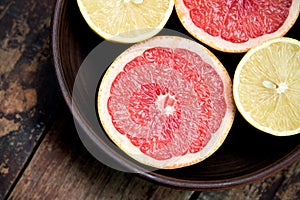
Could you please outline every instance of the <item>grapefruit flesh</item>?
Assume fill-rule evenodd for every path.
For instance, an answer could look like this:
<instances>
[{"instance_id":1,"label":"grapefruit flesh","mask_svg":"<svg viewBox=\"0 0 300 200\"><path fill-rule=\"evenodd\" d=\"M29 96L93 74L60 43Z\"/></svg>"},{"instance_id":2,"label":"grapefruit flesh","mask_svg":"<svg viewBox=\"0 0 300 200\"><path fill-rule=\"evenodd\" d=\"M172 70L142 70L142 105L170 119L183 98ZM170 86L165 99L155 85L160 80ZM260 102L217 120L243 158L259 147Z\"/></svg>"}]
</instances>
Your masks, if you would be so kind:
<instances>
[{"instance_id":1,"label":"grapefruit flesh","mask_svg":"<svg viewBox=\"0 0 300 200\"><path fill-rule=\"evenodd\" d=\"M132 58L124 62L117 59L113 65L119 72L111 72L110 67L104 77L100 86L98 105L100 114L100 119L104 117L100 106L107 102L106 106L101 107L107 111L105 118L110 117L111 128L107 128L107 123L101 120L104 127L114 142L134 158L145 164L160 168L172 168L185 166L199 161L212 154L223 141L229 130L233 119L234 109L231 93L230 79L218 61L218 69L204 61L200 55L183 46L174 44L178 40L184 40L177 37L168 37L156 38L142 44L142 51L128 53ZM109 82L110 88L107 92L107 101L104 97L105 93L100 89L104 82ZM216 133L216 138L211 147L207 146ZM166 46L158 45L160 40L167 40ZM132 149L138 149L137 153L132 153ZM120 71L118 63L122 63ZM201 153L206 147L205 154ZM190 157L193 160L185 160ZM124 140L128 140L125 145Z\"/></svg>"},{"instance_id":2,"label":"grapefruit flesh","mask_svg":"<svg viewBox=\"0 0 300 200\"><path fill-rule=\"evenodd\" d=\"M183 24L190 33L203 42L219 50L233 52L241 52L245 51L261 42L274 37L282 36L289 30L296 20L299 14L299 9L300 1L296 0L236 0L232 1L216 0L178 0L174 3L179 17Z\"/></svg>"}]
</instances>

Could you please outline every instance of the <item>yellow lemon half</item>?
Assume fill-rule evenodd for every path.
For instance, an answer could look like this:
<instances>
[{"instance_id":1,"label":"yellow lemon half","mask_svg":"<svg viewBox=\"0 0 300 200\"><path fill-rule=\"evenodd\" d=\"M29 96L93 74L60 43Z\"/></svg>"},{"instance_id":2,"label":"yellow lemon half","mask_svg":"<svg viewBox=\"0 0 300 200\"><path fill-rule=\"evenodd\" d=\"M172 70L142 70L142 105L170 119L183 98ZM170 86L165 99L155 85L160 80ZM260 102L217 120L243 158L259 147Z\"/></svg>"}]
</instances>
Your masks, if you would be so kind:
<instances>
[{"instance_id":1,"label":"yellow lemon half","mask_svg":"<svg viewBox=\"0 0 300 200\"><path fill-rule=\"evenodd\" d=\"M174 0L77 0L77 3L84 18L87 23L94 31L105 39L116 42L125 43L132 43L141 41L149 38L155 35L164 27L171 15L174 5Z\"/></svg>"},{"instance_id":2,"label":"yellow lemon half","mask_svg":"<svg viewBox=\"0 0 300 200\"><path fill-rule=\"evenodd\" d=\"M278 136L287 136L296 134L300 132L300 42L294 39L283 37L279 37L263 43L253 48L246 53L238 65L234 76L233 87L234 100L238 109L244 118L253 126L262 131Z\"/></svg>"}]
</instances>

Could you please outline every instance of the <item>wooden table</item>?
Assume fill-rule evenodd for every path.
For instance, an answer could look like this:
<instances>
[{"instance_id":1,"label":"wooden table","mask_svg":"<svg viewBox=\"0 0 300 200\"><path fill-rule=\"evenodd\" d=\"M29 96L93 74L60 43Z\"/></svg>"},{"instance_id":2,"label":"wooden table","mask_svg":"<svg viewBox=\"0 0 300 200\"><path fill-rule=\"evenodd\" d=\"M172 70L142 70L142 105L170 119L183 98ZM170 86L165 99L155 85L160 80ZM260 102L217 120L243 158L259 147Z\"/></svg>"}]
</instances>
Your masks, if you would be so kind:
<instances>
[{"instance_id":1,"label":"wooden table","mask_svg":"<svg viewBox=\"0 0 300 200\"><path fill-rule=\"evenodd\" d=\"M169 188L144 180L132 174L116 171L100 163L88 153L77 136L72 117L61 95L52 65L50 54L50 30L51 16L55 1L51 0L38 1L32 0L25 1L3 0L0 3L0 150L0 199L134 199L260 199L300 199L300 160L287 168L259 182L227 190L215 191L188 191Z\"/></svg>"}]
</instances>

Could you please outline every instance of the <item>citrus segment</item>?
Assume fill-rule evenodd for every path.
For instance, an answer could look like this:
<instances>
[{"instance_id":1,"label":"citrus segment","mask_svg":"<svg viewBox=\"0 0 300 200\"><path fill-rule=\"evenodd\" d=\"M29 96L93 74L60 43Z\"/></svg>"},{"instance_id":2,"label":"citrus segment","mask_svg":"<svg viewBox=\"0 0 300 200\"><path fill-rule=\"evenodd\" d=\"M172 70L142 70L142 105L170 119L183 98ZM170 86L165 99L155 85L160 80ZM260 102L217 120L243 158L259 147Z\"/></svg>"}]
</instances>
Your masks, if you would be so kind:
<instances>
[{"instance_id":1,"label":"citrus segment","mask_svg":"<svg viewBox=\"0 0 300 200\"><path fill-rule=\"evenodd\" d=\"M159 36L134 45L119 56L108 69L101 82L98 95L98 109L100 120L109 137L126 153L141 163L160 168L174 168L186 166L199 162L213 153L223 142L232 125L235 109L232 96L231 81L225 69L219 61L205 48L193 41L179 37L171 36Z\"/></svg>"},{"instance_id":2,"label":"citrus segment","mask_svg":"<svg viewBox=\"0 0 300 200\"><path fill-rule=\"evenodd\" d=\"M77 0L80 11L88 24L93 30L105 39L118 42L127 43L131 43L141 41L151 37L158 33L163 28L170 16L172 12L174 4L174 0L109 0L111 1L103 0Z\"/></svg>"},{"instance_id":3,"label":"citrus segment","mask_svg":"<svg viewBox=\"0 0 300 200\"><path fill-rule=\"evenodd\" d=\"M210 103L212 103L212 107L214 110L214 112L212 112L212 118L210 121L210 131L213 132L217 131L221 123L222 118L225 114L226 110L226 105L223 94L224 90L223 82L218 74L211 66L206 63L194 52L189 51L181 49L178 49L174 51L178 54L183 58L187 60L191 63L192 66L198 66L198 69L202 75L204 81L210 89L210 96L211 94L213 101Z\"/></svg>"},{"instance_id":4,"label":"citrus segment","mask_svg":"<svg viewBox=\"0 0 300 200\"><path fill-rule=\"evenodd\" d=\"M300 5L300 1L296 0L244 0L240 1L204 0L175 0L175 7L179 18L186 29L194 36L201 41L213 47L222 51L233 52L243 52L260 43L271 38L282 36L290 29L295 22L299 14Z\"/></svg>"},{"instance_id":5,"label":"citrus segment","mask_svg":"<svg viewBox=\"0 0 300 200\"><path fill-rule=\"evenodd\" d=\"M296 134L300 132L300 72L300 42L294 39L286 38L277 38L264 43L252 49L243 57L236 70L234 77L234 99L239 110L246 120L258 129L274 135L283 136Z\"/></svg>"}]
</instances>

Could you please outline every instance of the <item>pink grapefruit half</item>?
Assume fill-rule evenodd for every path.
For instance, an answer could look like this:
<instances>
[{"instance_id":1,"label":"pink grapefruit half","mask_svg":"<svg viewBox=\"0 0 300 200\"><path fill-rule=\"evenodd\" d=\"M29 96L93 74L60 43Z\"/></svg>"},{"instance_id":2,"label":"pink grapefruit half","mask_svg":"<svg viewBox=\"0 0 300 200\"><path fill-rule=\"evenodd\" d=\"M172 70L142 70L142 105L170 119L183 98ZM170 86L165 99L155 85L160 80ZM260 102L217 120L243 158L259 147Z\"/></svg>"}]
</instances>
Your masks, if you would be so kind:
<instances>
[{"instance_id":1,"label":"pink grapefruit half","mask_svg":"<svg viewBox=\"0 0 300 200\"><path fill-rule=\"evenodd\" d=\"M300 5L300 0L213 0L175 0L175 8L178 16L183 25L189 33L202 42L218 50L226 52L244 52L257 45L269 39L285 35L294 24L299 15Z\"/></svg>"},{"instance_id":2,"label":"pink grapefruit half","mask_svg":"<svg viewBox=\"0 0 300 200\"><path fill-rule=\"evenodd\" d=\"M100 121L110 139L129 156L141 163L157 168L170 169L188 166L200 162L215 152L221 145L225 139L232 125L234 119L235 109L232 93L232 82L226 70L219 60L206 48L194 41L176 36L158 36L134 45L122 53L111 65L103 77L98 91L97 104Z\"/></svg>"}]
</instances>

